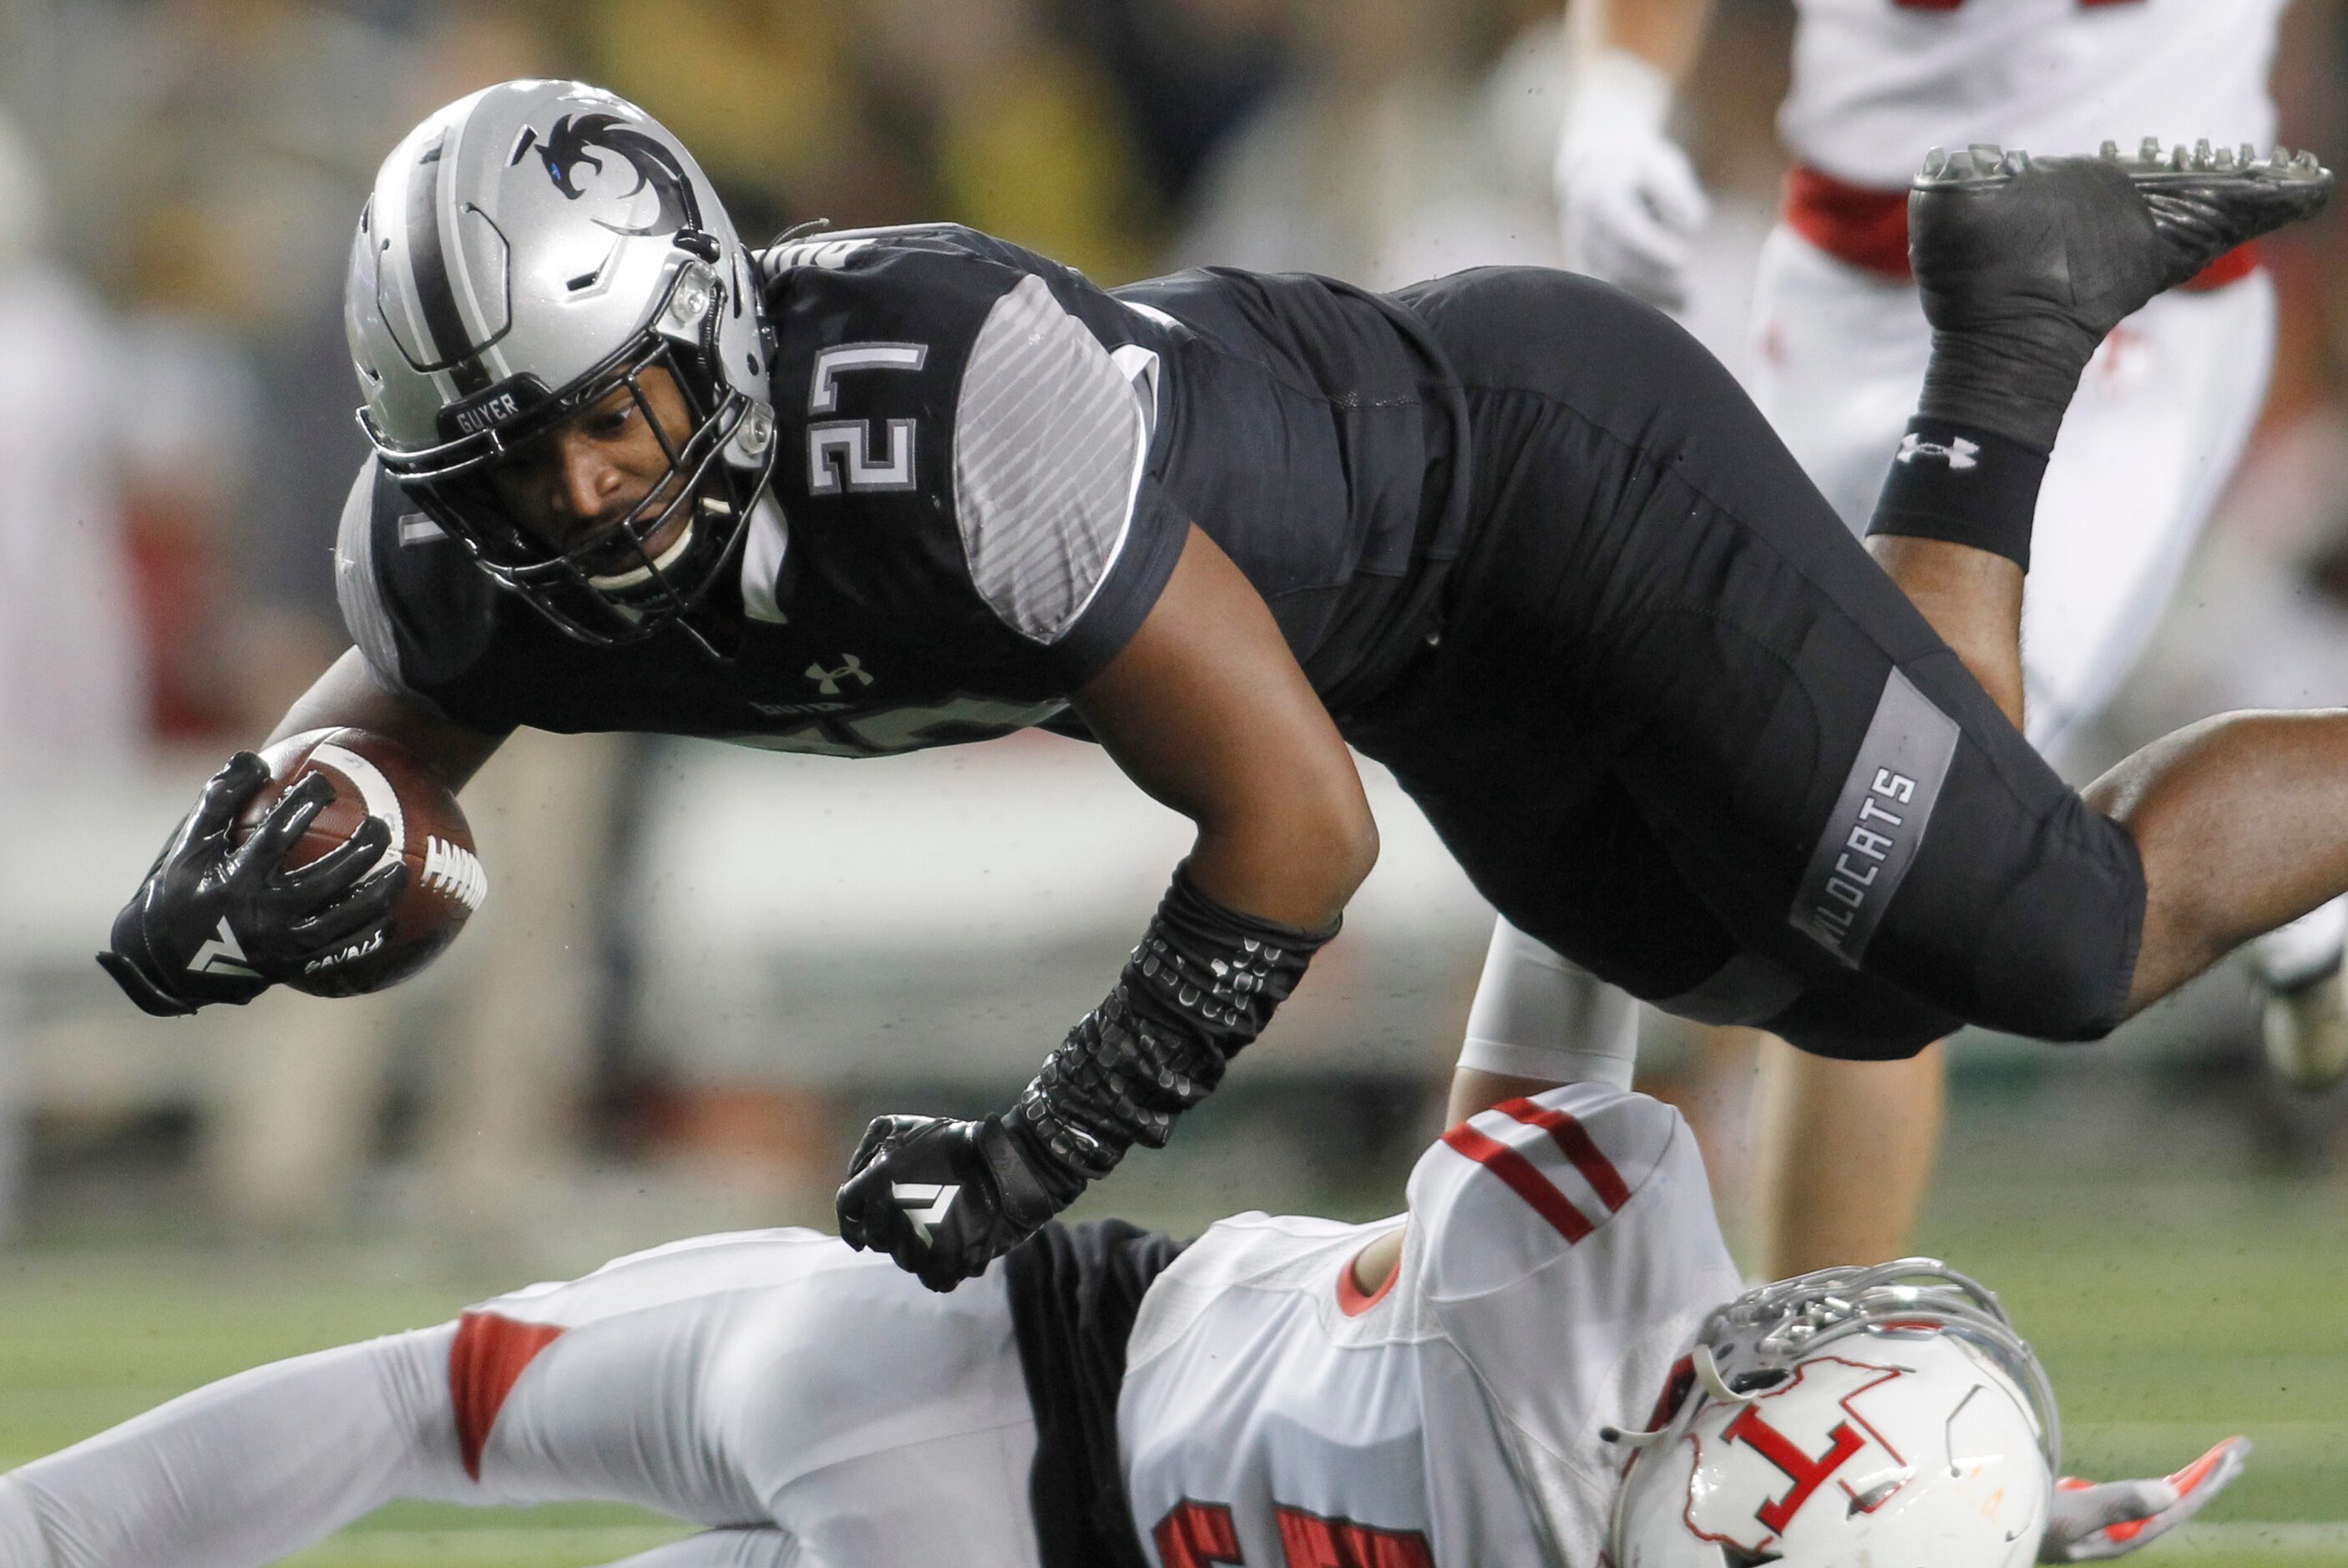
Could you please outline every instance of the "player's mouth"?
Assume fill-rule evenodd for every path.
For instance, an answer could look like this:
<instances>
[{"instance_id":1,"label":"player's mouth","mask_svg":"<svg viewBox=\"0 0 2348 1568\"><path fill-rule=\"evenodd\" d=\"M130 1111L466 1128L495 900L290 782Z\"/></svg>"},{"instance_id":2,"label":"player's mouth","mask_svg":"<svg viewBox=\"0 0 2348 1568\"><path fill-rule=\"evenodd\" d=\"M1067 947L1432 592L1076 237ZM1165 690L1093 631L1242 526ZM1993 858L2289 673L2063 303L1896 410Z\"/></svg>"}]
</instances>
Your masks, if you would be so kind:
<instances>
[{"instance_id":1,"label":"player's mouth","mask_svg":"<svg viewBox=\"0 0 2348 1568\"><path fill-rule=\"evenodd\" d=\"M638 562L630 569L614 573L589 575L588 585L601 593L624 592L651 581L656 573L664 573L680 560L692 542L694 532L691 508L680 508L675 515L642 542L640 551L627 551L623 558Z\"/></svg>"}]
</instances>

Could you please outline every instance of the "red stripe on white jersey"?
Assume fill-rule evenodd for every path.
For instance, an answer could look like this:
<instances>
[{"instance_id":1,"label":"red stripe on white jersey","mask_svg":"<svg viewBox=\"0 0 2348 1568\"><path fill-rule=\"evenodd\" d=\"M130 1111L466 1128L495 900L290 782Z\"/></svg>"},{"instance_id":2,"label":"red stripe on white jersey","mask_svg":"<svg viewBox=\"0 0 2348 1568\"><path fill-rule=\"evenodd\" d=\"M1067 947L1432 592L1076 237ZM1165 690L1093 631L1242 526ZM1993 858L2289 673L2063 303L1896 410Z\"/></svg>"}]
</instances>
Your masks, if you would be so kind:
<instances>
[{"instance_id":1,"label":"red stripe on white jersey","mask_svg":"<svg viewBox=\"0 0 2348 1568\"><path fill-rule=\"evenodd\" d=\"M469 1478L479 1480L481 1454L499 1413L516 1381L537 1355L565 1331L559 1326L522 1323L491 1313L463 1314L450 1354L449 1380L463 1465Z\"/></svg>"},{"instance_id":2,"label":"red stripe on white jersey","mask_svg":"<svg viewBox=\"0 0 2348 1568\"><path fill-rule=\"evenodd\" d=\"M1630 1199L1630 1190L1616 1169L1577 1119L1560 1110L1539 1105L1529 1099L1518 1098L1493 1108L1520 1122L1545 1130L1612 1213L1620 1210Z\"/></svg>"},{"instance_id":3,"label":"red stripe on white jersey","mask_svg":"<svg viewBox=\"0 0 2348 1568\"><path fill-rule=\"evenodd\" d=\"M1571 1243L1577 1243L1593 1232L1591 1222L1546 1177L1521 1154L1462 1121L1441 1135L1444 1142L1459 1153L1485 1167L1509 1187Z\"/></svg>"}]
</instances>

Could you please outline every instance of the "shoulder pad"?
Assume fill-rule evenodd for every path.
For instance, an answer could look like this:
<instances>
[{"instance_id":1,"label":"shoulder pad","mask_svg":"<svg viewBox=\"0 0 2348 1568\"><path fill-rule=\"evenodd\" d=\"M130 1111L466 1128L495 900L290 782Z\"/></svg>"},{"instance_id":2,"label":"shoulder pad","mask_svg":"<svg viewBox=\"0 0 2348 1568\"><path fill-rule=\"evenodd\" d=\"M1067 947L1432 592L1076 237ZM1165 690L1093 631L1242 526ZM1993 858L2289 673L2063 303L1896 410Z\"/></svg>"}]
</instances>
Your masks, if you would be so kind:
<instances>
[{"instance_id":1,"label":"shoulder pad","mask_svg":"<svg viewBox=\"0 0 2348 1568\"><path fill-rule=\"evenodd\" d=\"M1421 1238L1424 1287L1436 1298L1457 1298L1497 1291L1549 1264L1610 1224L1641 1192L1679 1141L1694 1151L1678 1112L1657 1100L1601 1083L1586 1082L1563 1087L1479 1113L1447 1131L1420 1160L1408 1184L1411 1223Z\"/></svg>"},{"instance_id":2,"label":"shoulder pad","mask_svg":"<svg viewBox=\"0 0 2348 1568\"><path fill-rule=\"evenodd\" d=\"M480 659L497 628L503 597L457 542L369 458L346 502L337 546L337 589L352 634L373 665L404 689L427 696L458 679Z\"/></svg>"},{"instance_id":3,"label":"shoulder pad","mask_svg":"<svg viewBox=\"0 0 2348 1568\"><path fill-rule=\"evenodd\" d=\"M798 237L785 237L757 254L759 275L769 284L789 270L805 266L835 271L849 264L852 258L875 247L922 242L923 248L968 251L977 254L1001 247L1002 243L956 222L932 222L839 231L822 231Z\"/></svg>"},{"instance_id":4,"label":"shoulder pad","mask_svg":"<svg viewBox=\"0 0 2348 1568\"><path fill-rule=\"evenodd\" d=\"M337 599L349 635L379 680L396 691L409 690L401 674L397 645L378 574L372 542L379 471L377 460L371 455L363 464L346 497L338 527L335 557L335 577Z\"/></svg>"}]
</instances>

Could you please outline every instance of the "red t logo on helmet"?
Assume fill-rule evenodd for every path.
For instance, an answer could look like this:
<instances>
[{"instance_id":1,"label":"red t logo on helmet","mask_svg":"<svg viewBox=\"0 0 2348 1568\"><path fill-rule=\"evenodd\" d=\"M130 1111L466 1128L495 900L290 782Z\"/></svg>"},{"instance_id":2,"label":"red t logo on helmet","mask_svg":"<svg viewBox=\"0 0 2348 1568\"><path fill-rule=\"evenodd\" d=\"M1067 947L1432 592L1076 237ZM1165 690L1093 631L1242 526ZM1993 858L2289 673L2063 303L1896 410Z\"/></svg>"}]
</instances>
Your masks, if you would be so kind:
<instances>
[{"instance_id":1,"label":"red t logo on helmet","mask_svg":"<svg viewBox=\"0 0 2348 1568\"><path fill-rule=\"evenodd\" d=\"M1838 1423L1829 1433L1830 1449L1815 1458L1803 1452L1794 1442L1762 1418L1758 1405L1749 1406L1722 1433L1728 1440L1745 1442L1796 1483L1785 1496L1764 1503L1756 1511L1757 1520L1773 1533L1782 1533L1796 1514L1828 1477L1865 1446L1866 1439L1845 1423Z\"/></svg>"}]
</instances>

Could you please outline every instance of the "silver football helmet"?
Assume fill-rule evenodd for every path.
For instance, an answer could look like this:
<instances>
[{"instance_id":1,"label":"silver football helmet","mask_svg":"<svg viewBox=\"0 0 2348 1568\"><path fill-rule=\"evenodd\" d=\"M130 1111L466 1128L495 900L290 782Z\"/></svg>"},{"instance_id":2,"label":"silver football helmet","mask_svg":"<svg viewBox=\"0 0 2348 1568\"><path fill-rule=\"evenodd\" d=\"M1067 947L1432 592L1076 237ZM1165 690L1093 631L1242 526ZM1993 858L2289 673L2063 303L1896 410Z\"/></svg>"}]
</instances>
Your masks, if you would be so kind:
<instances>
[{"instance_id":1,"label":"silver football helmet","mask_svg":"<svg viewBox=\"0 0 2348 1568\"><path fill-rule=\"evenodd\" d=\"M345 327L366 403L358 414L383 467L500 584L520 594L569 635L595 645L631 641L685 613L714 583L734 552L774 459L774 426L755 265L697 163L675 137L632 103L576 81L514 80L479 91L428 116L386 158L358 225L346 286ZM496 501L489 476L533 440L624 387L662 443L669 471L628 514L557 546L518 525ZM678 441L654 419L641 377L655 366L672 375L690 410L689 431ZM646 549L684 511L686 531Z\"/></svg>"},{"instance_id":2,"label":"silver football helmet","mask_svg":"<svg viewBox=\"0 0 2348 1568\"><path fill-rule=\"evenodd\" d=\"M1714 1313L1701 1334L1676 1409L1656 1432L1609 1436L1637 1450L1615 1500L1609 1549L1615 1568L1746 1568L1782 1561L1787 1568L2027 1568L2037 1557L2059 1467L2060 1430L2046 1376L1990 1291L1931 1259L1909 1259L1871 1268L1826 1270L1757 1288Z\"/></svg>"}]
</instances>

